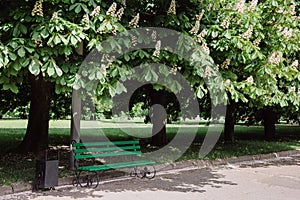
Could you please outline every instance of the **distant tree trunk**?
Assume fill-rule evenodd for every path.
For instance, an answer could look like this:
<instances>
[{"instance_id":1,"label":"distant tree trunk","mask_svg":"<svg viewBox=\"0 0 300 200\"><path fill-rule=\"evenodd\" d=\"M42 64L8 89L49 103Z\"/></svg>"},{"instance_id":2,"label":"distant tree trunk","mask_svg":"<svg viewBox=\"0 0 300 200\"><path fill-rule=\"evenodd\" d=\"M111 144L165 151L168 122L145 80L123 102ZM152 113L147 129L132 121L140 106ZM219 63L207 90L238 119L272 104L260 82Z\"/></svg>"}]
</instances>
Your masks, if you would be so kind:
<instances>
[{"instance_id":1,"label":"distant tree trunk","mask_svg":"<svg viewBox=\"0 0 300 200\"><path fill-rule=\"evenodd\" d=\"M228 106L227 104L227 108L225 120L224 138L226 144L234 143L234 131L235 119L236 103L232 100L230 100Z\"/></svg>"},{"instance_id":2,"label":"distant tree trunk","mask_svg":"<svg viewBox=\"0 0 300 200\"><path fill-rule=\"evenodd\" d=\"M26 134L22 142L17 149L18 151L23 153L28 152L40 153L42 151L48 148L48 138L49 118L50 104L51 84L45 80L42 75L36 76L30 75L31 94L31 98L29 116Z\"/></svg>"},{"instance_id":3,"label":"distant tree trunk","mask_svg":"<svg viewBox=\"0 0 300 200\"><path fill-rule=\"evenodd\" d=\"M275 126L276 121L277 119L276 114L273 110L273 109L268 107L263 110L263 117L264 127L265 139L268 141L274 140L276 135Z\"/></svg>"},{"instance_id":4,"label":"distant tree trunk","mask_svg":"<svg viewBox=\"0 0 300 200\"><path fill-rule=\"evenodd\" d=\"M167 144L166 128L165 121L167 116L164 108L163 110L162 107L166 108L165 107L165 100L164 95L162 91L158 91L152 90L151 94L152 106L153 110L152 111L151 121L153 125L152 130L152 145L161 147Z\"/></svg>"}]
</instances>

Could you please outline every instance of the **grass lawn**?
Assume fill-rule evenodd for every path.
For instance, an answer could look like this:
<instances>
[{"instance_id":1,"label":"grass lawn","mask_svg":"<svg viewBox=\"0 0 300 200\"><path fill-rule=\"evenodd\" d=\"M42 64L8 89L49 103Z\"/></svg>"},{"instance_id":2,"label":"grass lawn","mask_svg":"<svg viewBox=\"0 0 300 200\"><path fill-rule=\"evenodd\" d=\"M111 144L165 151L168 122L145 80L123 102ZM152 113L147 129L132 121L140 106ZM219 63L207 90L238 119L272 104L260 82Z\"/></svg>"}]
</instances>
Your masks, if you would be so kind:
<instances>
[{"instance_id":1,"label":"grass lawn","mask_svg":"<svg viewBox=\"0 0 300 200\"><path fill-rule=\"evenodd\" d=\"M278 136L278 141L267 142L263 140L263 127L259 126L236 126L235 131L236 143L232 145L224 145L221 139L214 148L204 159L213 159L231 157L235 156L250 155L275 152L300 148L300 126L277 126L276 129ZM6 153L12 148L16 147L22 140L26 130L26 120L0 120L0 185L6 185L17 181L26 182L33 180L35 167L34 157L30 154L22 155L17 155L13 153ZM124 122L116 123L105 121L100 122L83 122L83 127L86 127L81 132L82 140L100 140L105 136L113 140L125 140L134 137L147 137L151 136L151 126L138 122L134 123L135 128L132 128L133 124ZM68 146L69 146L70 122L66 120L52 121L50 123L49 135L50 147L59 149L60 177L70 175L71 171L68 168L69 155ZM208 127L201 125L196 127L197 123L189 123L181 125L167 125L167 133L170 140L175 136L179 127L183 130L185 134L189 134L196 129L197 134L195 139L188 149L178 160L199 159L199 151ZM144 145L142 151L153 151L155 148ZM167 156L159 158L163 161L168 160Z\"/></svg>"}]
</instances>

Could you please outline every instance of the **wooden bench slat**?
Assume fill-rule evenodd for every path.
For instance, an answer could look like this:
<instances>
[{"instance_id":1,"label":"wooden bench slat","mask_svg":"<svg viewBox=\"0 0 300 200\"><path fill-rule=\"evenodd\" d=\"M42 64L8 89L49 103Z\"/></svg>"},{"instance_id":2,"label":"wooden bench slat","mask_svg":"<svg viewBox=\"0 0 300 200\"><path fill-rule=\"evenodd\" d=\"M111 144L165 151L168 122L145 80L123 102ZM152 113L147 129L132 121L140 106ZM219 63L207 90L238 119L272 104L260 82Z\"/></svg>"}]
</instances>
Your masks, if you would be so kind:
<instances>
[{"instance_id":1,"label":"wooden bench slat","mask_svg":"<svg viewBox=\"0 0 300 200\"><path fill-rule=\"evenodd\" d=\"M138 144L139 146L139 142L138 140L135 140L131 141L119 141L103 142L89 142L75 143L71 145L74 147L82 147L99 146L106 146L123 145L131 145Z\"/></svg>"},{"instance_id":2,"label":"wooden bench slat","mask_svg":"<svg viewBox=\"0 0 300 200\"><path fill-rule=\"evenodd\" d=\"M83 171L91 171L106 170L120 168L128 167L132 167L144 165L155 164L155 162L145 160L141 160L139 161L127 162L119 163L115 163L102 165L94 166L86 166L78 167L77 171L78 170Z\"/></svg>"},{"instance_id":3,"label":"wooden bench slat","mask_svg":"<svg viewBox=\"0 0 300 200\"><path fill-rule=\"evenodd\" d=\"M102 157L111 157L115 156L130 155L140 155L141 153L141 151L120 151L116 152L112 152L96 154L79 154L74 156L74 158L78 160L79 159L93 158Z\"/></svg>"},{"instance_id":4,"label":"wooden bench slat","mask_svg":"<svg viewBox=\"0 0 300 200\"><path fill-rule=\"evenodd\" d=\"M114 147L110 147L104 148L106 147L100 148L95 148L78 149L73 150L75 154L76 153L95 152L103 152L110 151L131 150L140 150L140 145L137 145L133 146L124 146Z\"/></svg>"}]
</instances>

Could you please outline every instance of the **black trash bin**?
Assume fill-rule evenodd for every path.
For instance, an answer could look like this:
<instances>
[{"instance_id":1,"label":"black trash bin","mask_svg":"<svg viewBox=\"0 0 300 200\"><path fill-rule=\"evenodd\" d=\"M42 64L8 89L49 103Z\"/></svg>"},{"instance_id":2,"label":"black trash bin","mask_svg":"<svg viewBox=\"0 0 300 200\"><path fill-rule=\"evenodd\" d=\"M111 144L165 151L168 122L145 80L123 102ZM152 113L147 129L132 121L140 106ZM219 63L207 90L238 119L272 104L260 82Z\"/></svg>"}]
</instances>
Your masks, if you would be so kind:
<instances>
[{"instance_id":1,"label":"black trash bin","mask_svg":"<svg viewBox=\"0 0 300 200\"><path fill-rule=\"evenodd\" d=\"M42 157L38 157L36 160L36 164L35 181L34 188L35 190L42 189L54 189L54 187L58 185L58 156L56 156L55 160L54 158L49 156L49 152L47 150Z\"/></svg>"}]
</instances>

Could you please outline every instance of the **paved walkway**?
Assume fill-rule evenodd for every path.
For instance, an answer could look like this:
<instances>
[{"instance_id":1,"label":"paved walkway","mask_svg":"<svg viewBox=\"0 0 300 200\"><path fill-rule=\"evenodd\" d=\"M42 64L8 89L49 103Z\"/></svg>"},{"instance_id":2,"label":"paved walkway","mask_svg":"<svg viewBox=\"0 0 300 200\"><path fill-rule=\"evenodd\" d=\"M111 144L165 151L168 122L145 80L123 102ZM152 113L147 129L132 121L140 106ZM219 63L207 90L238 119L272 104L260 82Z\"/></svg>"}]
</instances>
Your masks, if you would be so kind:
<instances>
[{"instance_id":1,"label":"paved walkway","mask_svg":"<svg viewBox=\"0 0 300 200\"><path fill-rule=\"evenodd\" d=\"M37 193L27 192L3 196L0 199L36 199L34 200L79 199L121 200L125 199L138 200L149 200L159 199L168 200L193 200L206 199L210 200L215 199L233 200L238 199L249 200L256 199L285 200L300 199L300 154L288 157L261 161L239 163L232 165L228 165L209 168L187 168L179 170L172 170L158 175L154 180L138 179L127 179L102 182L97 189L93 189L79 188L68 186L59 187L54 190Z\"/></svg>"}]
</instances>

